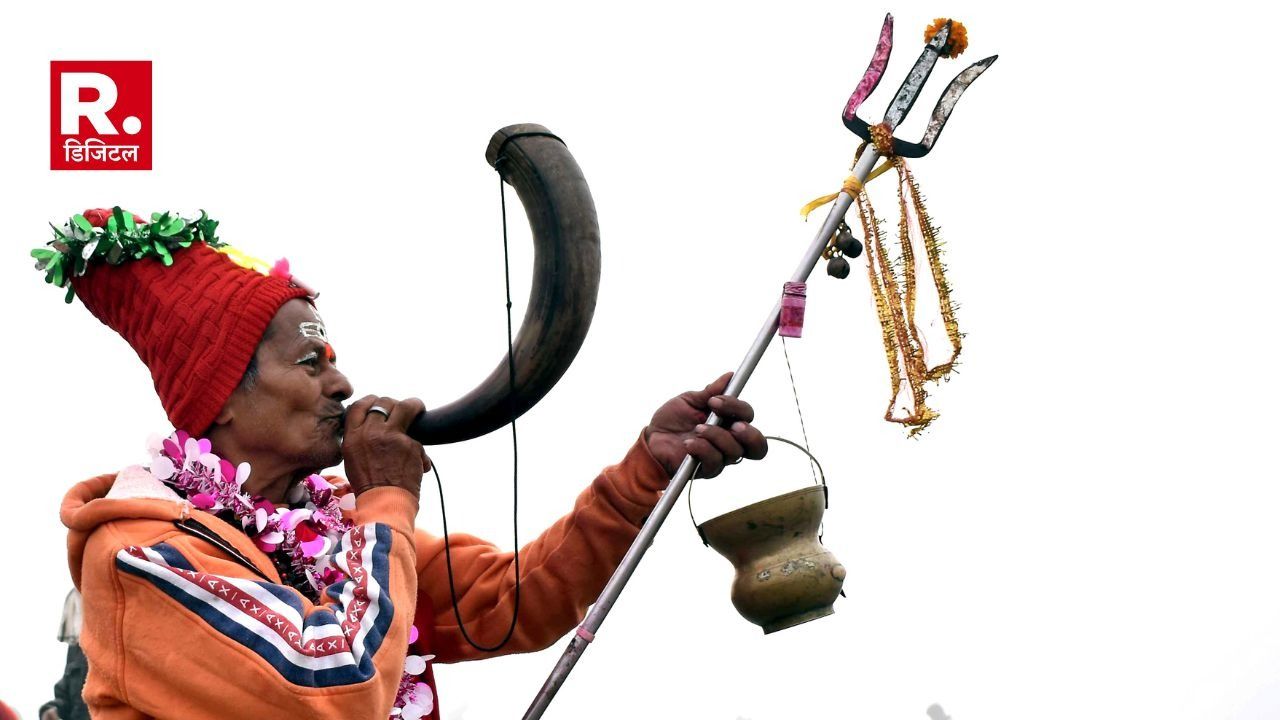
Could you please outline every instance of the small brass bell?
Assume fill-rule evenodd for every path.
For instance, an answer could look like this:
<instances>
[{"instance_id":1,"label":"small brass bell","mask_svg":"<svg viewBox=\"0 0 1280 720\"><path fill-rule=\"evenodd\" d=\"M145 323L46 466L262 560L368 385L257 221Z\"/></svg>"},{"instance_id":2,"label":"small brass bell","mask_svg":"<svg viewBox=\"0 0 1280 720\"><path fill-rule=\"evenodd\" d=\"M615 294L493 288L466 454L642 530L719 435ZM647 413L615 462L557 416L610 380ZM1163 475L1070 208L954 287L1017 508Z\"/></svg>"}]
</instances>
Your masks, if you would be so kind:
<instances>
[{"instance_id":1,"label":"small brass bell","mask_svg":"<svg viewBox=\"0 0 1280 720\"><path fill-rule=\"evenodd\" d=\"M697 527L705 542L733 564L736 572L730 598L741 615L749 621L760 626L768 634L832 614L834 601L840 593L846 571L831 552L821 545L818 535L826 505L825 475L822 484L797 490L749 505L704 522ZM784 438L769 437L802 449Z\"/></svg>"}]
</instances>

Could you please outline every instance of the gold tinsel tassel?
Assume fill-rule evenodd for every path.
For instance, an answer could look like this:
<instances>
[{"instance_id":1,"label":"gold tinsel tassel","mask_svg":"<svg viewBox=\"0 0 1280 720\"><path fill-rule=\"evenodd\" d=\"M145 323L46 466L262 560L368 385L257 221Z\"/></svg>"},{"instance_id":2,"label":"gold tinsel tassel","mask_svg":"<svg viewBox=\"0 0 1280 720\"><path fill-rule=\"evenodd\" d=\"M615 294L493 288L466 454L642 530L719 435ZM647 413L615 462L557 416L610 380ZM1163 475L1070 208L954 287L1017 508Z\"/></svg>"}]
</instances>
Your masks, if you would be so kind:
<instances>
[{"instance_id":1,"label":"gold tinsel tassel","mask_svg":"<svg viewBox=\"0 0 1280 720\"><path fill-rule=\"evenodd\" d=\"M862 182L850 175L841 190L854 197L866 241L867 271L881 328L890 379L891 395L884 419L909 427L911 437L926 428L939 414L927 405L926 383L946 378L955 367L961 350L962 334L958 328L950 287L942 261L938 232L926 209L914 176L903 158L892 155L892 136L884 125L870 127L877 149L887 159ZM912 229L917 230L936 293L940 312L952 351L945 361L929 366L925 357L925 345L916 321L918 287L916 253L912 240ZM899 215L898 230L899 263L893 261L866 191L865 185L891 167L897 171ZM816 198L800 210L806 218L813 210L836 199L839 192ZM896 412L904 381L911 393L911 407L905 414ZM866 147L864 142L855 155L855 164Z\"/></svg>"},{"instance_id":2,"label":"gold tinsel tassel","mask_svg":"<svg viewBox=\"0 0 1280 720\"><path fill-rule=\"evenodd\" d=\"M915 436L938 417L938 413L928 406L926 383L947 377L955 365L961 350L961 334L956 321L950 286L945 274L937 231L926 210L913 175L901 156L890 159L897 172L899 208L898 238L901 262L896 268L864 187L855 197L859 215L867 243L867 270L881 327L892 393L884 418L911 428L910 436ZM919 231L925 256L937 294L939 309L952 349L950 358L930 367L925 360L925 348L916 320L918 287L916 254L911 235L913 223ZM905 381L911 395L911 407L905 414L895 411Z\"/></svg>"}]
</instances>

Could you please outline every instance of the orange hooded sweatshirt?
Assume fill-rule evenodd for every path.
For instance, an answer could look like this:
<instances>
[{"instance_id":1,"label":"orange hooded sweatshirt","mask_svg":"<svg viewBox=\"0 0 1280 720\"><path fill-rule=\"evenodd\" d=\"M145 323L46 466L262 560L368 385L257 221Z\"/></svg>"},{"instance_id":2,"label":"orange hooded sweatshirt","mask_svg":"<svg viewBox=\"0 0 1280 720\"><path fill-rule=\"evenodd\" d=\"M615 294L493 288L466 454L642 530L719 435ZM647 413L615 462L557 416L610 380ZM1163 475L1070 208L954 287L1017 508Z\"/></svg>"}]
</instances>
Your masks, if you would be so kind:
<instances>
[{"instance_id":1,"label":"orange hooded sweatshirt","mask_svg":"<svg viewBox=\"0 0 1280 720\"><path fill-rule=\"evenodd\" d=\"M348 579L327 589L318 604L282 582L272 562L240 529L191 506L139 465L79 483L67 494L60 514L69 530L69 563L74 582L85 598L81 642L90 664L84 695L94 718L285 718L386 720L401 681L411 624L421 631L413 653L436 655L436 663L486 658L463 639L452 609L443 540L413 526L419 504L408 491L391 487L370 488L359 496L338 562ZM519 621L511 640L495 655L545 649L578 623L623 556L669 479L640 439L620 464L606 468L578 498L573 510L520 550L521 590ZM459 611L468 634L480 645L497 644L510 624L514 595L514 555L469 535L452 534L450 540Z\"/></svg>"}]
</instances>

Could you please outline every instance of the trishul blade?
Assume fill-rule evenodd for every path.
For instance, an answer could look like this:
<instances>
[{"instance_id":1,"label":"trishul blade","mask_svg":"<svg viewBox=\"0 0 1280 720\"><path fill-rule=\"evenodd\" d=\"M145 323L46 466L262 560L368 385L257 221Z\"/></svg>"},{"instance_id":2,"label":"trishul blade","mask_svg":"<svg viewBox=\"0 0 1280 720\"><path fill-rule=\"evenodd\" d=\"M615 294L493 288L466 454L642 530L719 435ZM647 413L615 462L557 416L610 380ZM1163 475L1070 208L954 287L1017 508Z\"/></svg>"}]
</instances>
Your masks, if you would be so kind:
<instances>
[{"instance_id":1,"label":"trishul blade","mask_svg":"<svg viewBox=\"0 0 1280 720\"><path fill-rule=\"evenodd\" d=\"M921 157L930 151L940 134L961 95L999 56L991 56L975 63L954 78L939 100L921 141L916 143L893 138L893 154L905 157ZM884 116L883 125L891 131L899 125L912 108L950 36L952 24L949 20L934 33L900 87ZM884 72L892 45L892 17L887 15L872 61L846 106L842 119L846 127L867 142L872 142L870 125L857 116L857 110L878 84Z\"/></svg>"},{"instance_id":2,"label":"trishul blade","mask_svg":"<svg viewBox=\"0 0 1280 720\"><path fill-rule=\"evenodd\" d=\"M846 106L843 117L846 124L855 118L857 110L876 88L882 78L890 58L892 47L893 19L892 14L886 14L882 27L879 39L871 61L863 76L849 100Z\"/></svg>"}]
</instances>

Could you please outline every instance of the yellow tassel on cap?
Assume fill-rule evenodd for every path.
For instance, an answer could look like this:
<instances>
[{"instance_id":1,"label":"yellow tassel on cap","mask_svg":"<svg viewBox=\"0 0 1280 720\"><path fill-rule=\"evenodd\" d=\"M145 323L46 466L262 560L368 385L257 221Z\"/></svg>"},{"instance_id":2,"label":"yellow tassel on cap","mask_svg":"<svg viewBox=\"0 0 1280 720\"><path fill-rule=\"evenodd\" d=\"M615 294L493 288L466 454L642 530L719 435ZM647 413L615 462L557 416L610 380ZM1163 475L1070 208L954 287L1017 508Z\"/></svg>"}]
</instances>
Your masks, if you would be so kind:
<instances>
[{"instance_id":1,"label":"yellow tassel on cap","mask_svg":"<svg viewBox=\"0 0 1280 720\"><path fill-rule=\"evenodd\" d=\"M216 249L226 255L234 262L242 267L259 272L265 275L269 275L272 269L272 265L261 259L243 252L231 246L225 245Z\"/></svg>"}]
</instances>

